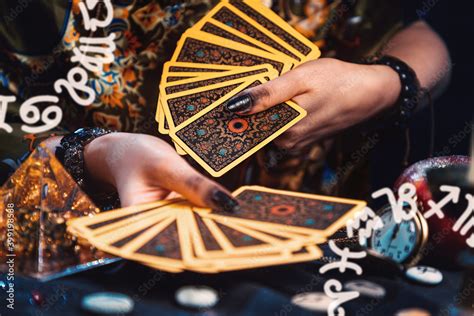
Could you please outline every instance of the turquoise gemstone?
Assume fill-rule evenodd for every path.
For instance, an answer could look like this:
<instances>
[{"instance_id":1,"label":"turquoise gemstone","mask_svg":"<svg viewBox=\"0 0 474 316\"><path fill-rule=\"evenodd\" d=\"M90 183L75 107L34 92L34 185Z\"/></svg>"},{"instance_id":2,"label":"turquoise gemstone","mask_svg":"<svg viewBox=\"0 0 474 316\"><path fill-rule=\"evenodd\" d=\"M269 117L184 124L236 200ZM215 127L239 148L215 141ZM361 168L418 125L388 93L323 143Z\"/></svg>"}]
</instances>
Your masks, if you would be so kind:
<instances>
[{"instance_id":1,"label":"turquoise gemstone","mask_svg":"<svg viewBox=\"0 0 474 316\"><path fill-rule=\"evenodd\" d=\"M196 134L199 136L204 136L206 134L206 130L202 129L200 129L196 131Z\"/></svg>"},{"instance_id":2,"label":"turquoise gemstone","mask_svg":"<svg viewBox=\"0 0 474 316\"><path fill-rule=\"evenodd\" d=\"M332 211L334 207L332 206L334 205L325 204L327 205L324 205L323 209L326 211Z\"/></svg>"},{"instance_id":3,"label":"turquoise gemstone","mask_svg":"<svg viewBox=\"0 0 474 316\"><path fill-rule=\"evenodd\" d=\"M262 196L260 195L256 195L254 198L255 201L261 201L262 200Z\"/></svg>"},{"instance_id":4,"label":"turquoise gemstone","mask_svg":"<svg viewBox=\"0 0 474 316\"><path fill-rule=\"evenodd\" d=\"M221 156L225 156L227 152L227 150L223 148L219 150L219 155Z\"/></svg>"},{"instance_id":5,"label":"turquoise gemstone","mask_svg":"<svg viewBox=\"0 0 474 316\"><path fill-rule=\"evenodd\" d=\"M160 253L165 251L165 246L163 245L157 245L159 246L155 246L157 247L155 248L157 252L161 252Z\"/></svg>"},{"instance_id":6,"label":"turquoise gemstone","mask_svg":"<svg viewBox=\"0 0 474 316\"><path fill-rule=\"evenodd\" d=\"M186 108L188 111L194 111L195 110L195 106L193 105L187 105Z\"/></svg>"},{"instance_id":7,"label":"turquoise gemstone","mask_svg":"<svg viewBox=\"0 0 474 316\"><path fill-rule=\"evenodd\" d=\"M274 114L269 118L273 121L275 121L280 119L280 118L279 114Z\"/></svg>"},{"instance_id":8,"label":"turquoise gemstone","mask_svg":"<svg viewBox=\"0 0 474 316\"><path fill-rule=\"evenodd\" d=\"M244 241L246 242L250 242L252 239L253 238L247 235L246 234L243 238Z\"/></svg>"},{"instance_id":9,"label":"turquoise gemstone","mask_svg":"<svg viewBox=\"0 0 474 316\"><path fill-rule=\"evenodd\" d=\"M305 224L306 225L310 226L315 224L315 220L310 218L311 219L306 219Z\"/></svg>"},{"instance_id":10,"label":"turquoise gemstone","mask_svg":"<svg viewBox=\"0 0 474 316\"><path fill-rule=\"evenodd\" d=\"M202 58L203 56L204 58L205 53L204 55L204 51L200 50L196 52L196 54L197 56Z\"/></svg>"}]
</instances>

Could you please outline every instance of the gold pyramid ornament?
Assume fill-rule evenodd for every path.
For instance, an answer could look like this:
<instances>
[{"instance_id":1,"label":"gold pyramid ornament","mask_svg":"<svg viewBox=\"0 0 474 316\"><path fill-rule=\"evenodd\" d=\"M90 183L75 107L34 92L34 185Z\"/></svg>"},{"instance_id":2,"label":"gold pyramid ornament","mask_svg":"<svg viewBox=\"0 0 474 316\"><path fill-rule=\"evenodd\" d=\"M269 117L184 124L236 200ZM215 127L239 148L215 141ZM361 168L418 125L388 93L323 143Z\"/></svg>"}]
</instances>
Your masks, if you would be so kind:
<instances>
[{"instance_id":1,"label":"gold pyramid ornament","mask_svg":"<svg viewBox=\"0 0 474 316\"><path fill-rule=\"evenodd\" d=\"M66 221L75 217L92 216L100 211L70 176L53 154L45 147L40 145L6 182L0 189L0 258L4 258L0 264L0 270L6 272L15 272L19 274L41 279L49 279L109 262L104 254L87 244L82 243L66 231Z\"/></svg>"}]
</instances>

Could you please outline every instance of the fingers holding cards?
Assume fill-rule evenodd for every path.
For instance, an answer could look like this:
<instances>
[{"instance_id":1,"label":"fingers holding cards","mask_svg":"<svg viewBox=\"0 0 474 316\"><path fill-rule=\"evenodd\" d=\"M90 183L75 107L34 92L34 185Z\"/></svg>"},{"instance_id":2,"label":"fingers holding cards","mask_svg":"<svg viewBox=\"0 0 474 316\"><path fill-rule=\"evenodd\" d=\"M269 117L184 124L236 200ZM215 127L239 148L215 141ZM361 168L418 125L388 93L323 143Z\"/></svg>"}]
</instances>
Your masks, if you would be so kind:
<instances>
[{"instance_id":1,"label":"fingers holding cards","mask_svg":"<svg viewBox=\"0 0 474 316\"><path fill-rule=\"evenodd\" d=\"M212 126L208 124L205 129L196 129L197 125L206 122L214 122L231 116L223 106L224 102L241 92L251 84L256 85L272 80L302 63L320 57L319 49L266 7L262 6L256 1L222 1L182 36L170 62L165 64L160 89L157 118L160 134L170 134L180 155L188 154L213 176L221 176L252 155L304 117L304 111L296 104L288 102L277 105L271 114L273 120L278 117L275 127L272 121L267 121L263 133L251 133L253 119L233 117L236 125L226 126L219 124ZM221 135L222 139L206 139L205 135ZM219 146L211 151L208 147ZM288 116L293 111L294 117Z\"/></svg>"},{"instance_id":2,"label":"fingers holding cards","mask_svg":"<svg viewBox=\"0 0 474 316\"><path fill-rule=\"evenodd\" d=\"M224 97L207 108L196 117L188 120L170 133L173 140L189 154L207 171L215 177L221 176L245 160L299 121L306 115L305 111L290 101L274 106L266 111L243 117L226 110L225 103L228 99ZM241 91L267 81L262 78L239 87Z\"/></svg>"}]
</instances>

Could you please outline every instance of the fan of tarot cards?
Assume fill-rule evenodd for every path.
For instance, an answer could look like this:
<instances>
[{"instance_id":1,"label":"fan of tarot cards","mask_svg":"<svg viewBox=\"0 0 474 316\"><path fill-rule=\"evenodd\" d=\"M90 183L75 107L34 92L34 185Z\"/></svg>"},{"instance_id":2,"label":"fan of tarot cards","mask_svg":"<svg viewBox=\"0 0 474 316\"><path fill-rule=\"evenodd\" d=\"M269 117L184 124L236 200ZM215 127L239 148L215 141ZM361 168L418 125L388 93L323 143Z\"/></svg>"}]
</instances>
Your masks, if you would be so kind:
<instances>
[{"instance_id":1,"label":"fan of tarot cards","mask_svg":"<svg viewBox=\"0 0 474 316\"><path fill-rule=\"evenodd\" d=\"M319 259L323 255L318 245L325 242L351 218L367 204L362 201L283 191L254 186L245 186L232 193L240 204L240 210L234 213L195 207L183 199L164 200L153 203L104 212L94 216L75 219L68 222L68 231L77 236L85 239L91 244L101 250L160 270L176 273L188 270L204 273L213 273L294 263Z\"/></svg>"},{"instance_id":2,"label":"fan of tarot cards","mask_svg":"<svg viewBox=\"0 0 474 316\"><path fill-rule=\"evenodd\" d=\"M306 116L306 112L296 104L290 101L278 105L264 112L248 116L240 116L226 110L225 105L228 100L243 90L269 81L305 62L317 59L320 55L320 51L314 44L299 33L276 14L256 0L230 0L221 2L195 25L184 33L171 60L165 64L161 82L156 118L160 133L169 134L175 144L177 152L182 155L188 154L215 178L221 176L253 154Z\"/></svg>"}]
</instances>

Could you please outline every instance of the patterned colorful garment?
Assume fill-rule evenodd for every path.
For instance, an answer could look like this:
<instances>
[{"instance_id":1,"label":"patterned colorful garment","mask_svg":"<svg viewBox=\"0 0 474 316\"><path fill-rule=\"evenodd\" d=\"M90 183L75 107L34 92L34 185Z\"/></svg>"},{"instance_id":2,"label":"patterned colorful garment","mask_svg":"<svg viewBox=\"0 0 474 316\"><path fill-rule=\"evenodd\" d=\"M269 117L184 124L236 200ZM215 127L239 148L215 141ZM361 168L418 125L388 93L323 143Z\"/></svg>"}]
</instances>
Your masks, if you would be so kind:
<instances>
[{"instance_id":1,"label":"patterned colorful garment","mask_svg":"<svg viewBox=\"0 0 474 316\"><path fill-rule=\"evenodd\" d=\"M53 133L67 133L83 126L96 126L124 132L135 132L156 134L155 116L158 84L164 62L170 59L177 41L183 32L211 8L210 0L177 1L163 0L126 0L114 1L113 22L105 29L99 29L91 34L85 30L81 13L78 4L80 0L74 0L66 16L66 26L60 41L49 55L30 56L0 49L0 94L8 96L15 95L18 101L9 104L6 121L14 129L12 134L0 128L0 160L12 167L18 166L18 158L31 149L41 140ZM62 108L63 116L62 122L56 130L40 135L30 135L21 131L22 122L18 112L21 104L33 96L49 94L56 95L52 85L57 79L66 77L68 70L78 64L71 62L73 49L79 47L79 37L103 37L115 33L116 48L113 62L105 66L101 73L92 73L88 71L89 80L87 85L94 89L96 97L92 105L87 107L78 106L66 93L62 94L58 105Z\"/></svg>"},{"instance_id":2,"label":"patterned colorful garment","mask_svg":"<svg viewBox=\"0 0 474 316\"><path fill-rule=\"evenodd\" d=\"M73 49L78 47L80 36L101 37L114 33L116 48L113 62L104 67L102 73L88 71L89 79L88 84L97 94L91 106L85 107L79 106L63 92L58 105L63 109L62 125L53 133L66 133L85 126L96 126L126 132L145 133L157 135L155 116L158 85L164 62L170 59L178 40L183 32L208 11L212 6L212 0L190 0L184 1L162 0L114 0L113 21L108 27L90 34L85 29L79 6L79 0L73 0L67 14L68 18L60 41L49 55L31 56L0 49L0 95L16 95L18 101L9 105L6 120L13 129L13 134L0 129L0 158L4 167L15 168L19 163L18 159L45 137L50 136L50 132L43 135L29 135L21 131L21 121L18 113L20 104L35 95L54 94L53 83L59 78L65 78L69 69L77 65L71 61ZM353 32L347 35L347 25L343 22L354 17L361 3L367 5L368 1L351 1L350 5L341 1L319 0L296 1L276 0L262 0L265 4L272 8L302 33L318 44L327 56L332 56L340 46L356 48L358 36ZM320 172L325 151L322 146L316 146L309 152L296 157L287 157L284 153L272 168L266 168L271 147L261 152L258 158L248 162L245 167L234 171L222 180L231 188L250 182L296 190L301 188L304 179ZM5 179L7 172L0 171L0 183ZM372 40L369 46L375 47L376 40ZM346 33L340 34L341 23ZM385 34L391 25L383 28ZM241 179L236 181L228 179Z\"/></svg>"}]
</instances>

